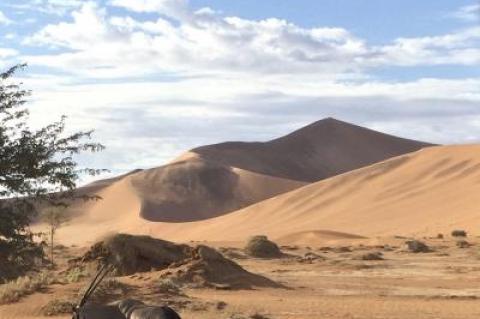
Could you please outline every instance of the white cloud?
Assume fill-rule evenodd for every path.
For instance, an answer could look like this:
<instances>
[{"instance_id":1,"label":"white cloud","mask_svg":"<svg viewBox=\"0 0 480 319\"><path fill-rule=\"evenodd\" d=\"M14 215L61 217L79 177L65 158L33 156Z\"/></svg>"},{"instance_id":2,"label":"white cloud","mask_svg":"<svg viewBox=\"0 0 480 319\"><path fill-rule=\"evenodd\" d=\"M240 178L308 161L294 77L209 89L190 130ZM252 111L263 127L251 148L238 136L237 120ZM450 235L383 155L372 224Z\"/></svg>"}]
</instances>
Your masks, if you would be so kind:
<instances>
[{"instance_id":1,"label":"white cloud","mask_svg":"<svg viewBox=\"0 0 480 319\"><path fill-rule=\"evenodd\" d=\"M71 11L73 9L78 8L86 1L80 0L24 0L26 1L16 3L9 6L19 10L37 11L46 14L62 16Z\"/></svg>"},{"instance_id":2,"label":"white cloud","mask_svg":"<svg viewBox=\"0 0 480 319\"><path fill-rule=\"evenodd\" d=\"M0 59L10 58L18 55L20 53L17 50L9 48L1 48L0 46Z\"/></svg>"},{"instance_id":3,"label":"white cloud","mask_svg":"<svg viewBox=\"0 0 480 319\"><path fill-rule=\"evenodd\" d=\"M480 3L476 3L478 4L475 4L464 6L460 8L455 12L451 16L468 22L472 22L479 21L480 17Z\"/></svg>"},{"instance_id":4,"label":"white cloud","mask_svg":"<svg viewBox=\"0 0 480 319\"><path fill-rule=\"evenodd\" d=\"M385 64L400 65L435 65L446 64L471 65L480 64L480 27L472 27L453 33L439 36L412 38L400 38L395 40L393 44L379 48L378 51L382 53L377 58Z\"/></svg>"},{"instance_id":5,"label":"white cloud","mask_svg":"<svg viewBox=\"0 0 480 319\"><path fill-rule=\"evenodd\" d=\"M186 76L215 73L284 74L320 74L336 77L346 73L360 73L371 68L396 65L403 66L454 64L463 65L479 65L480 27L472 27L445 35L415 38L399 38L384 46L369 46L367 42L342 28L303 28L287 21L273 18L256 21L233 17L225 17L209 8L193 14L188 13L187 1L112 0L109 4L123 7L133 11L157 12L174 18L176 23L160 17L148 20L137 20L129 16L110 16L106 9L93 2L87 2L72 13L72 21L48 25L28 38L26 44L64 48L62 53L27 56L31 63L71 70L84 76L102 77L136 76L166 72Z\"/></svg>"},{"instance_id":6,"label":"white cloud","mask_svg":"<svg viewBox=\"0 0 480 319\"><path fill-rule=\"evenodd\" d=\"M112 6L122 7L132 11L139 12L154 12L166 15L175 18L180 19L184 19L189 17L190 13L188 9L188 0L112 0L108 3Z\"/></svg>"},{"instance_id":7,"label":"white cloud","mask_svg":"<svg viewBox=\"0 0 480 319\"><path fill-rule=\"evenodd\" d=\"M62 47L74 50L88 50L93 46L100 45L105 41L109 41L107 33L108 33L107 27L105 23L105 16L106 14L104 9L99 9L94 2L86 2L79 10L72 13L73 23L64 22L54 25L48 25L31 37L24 41L25 44L44 44L55 47Z\"/></svg>"},{"instance_id":8,"label":"white cloud","mask_svg":"<svg viewBox=\"0 0 480 319\"><path fill-rule=\"evenodd\" d=\"M0 25L8 25L12 23L14 22L8 18L1 10L0 12Z\"/></svg>"}]
</instances>

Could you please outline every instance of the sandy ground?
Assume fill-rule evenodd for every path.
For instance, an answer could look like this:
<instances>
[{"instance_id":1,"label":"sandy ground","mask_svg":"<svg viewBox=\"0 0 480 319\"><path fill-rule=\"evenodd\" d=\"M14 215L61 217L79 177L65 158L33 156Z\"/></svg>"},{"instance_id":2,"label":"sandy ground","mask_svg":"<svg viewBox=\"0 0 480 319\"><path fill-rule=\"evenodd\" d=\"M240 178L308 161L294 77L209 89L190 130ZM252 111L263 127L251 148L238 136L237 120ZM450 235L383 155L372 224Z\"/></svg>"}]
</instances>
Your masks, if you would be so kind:
<instances>
[{"instance_id":1,"label":"sandy ground","mask_svg":"<svg viewBox=\"0 0 480 319\"><path fill-rule=\"evenodd\" d=\"M180 310L184 318L229 318L234 314L250 315L257 313L273 319L353 318L360 319L385 318L402 319L477 318L480 314L480 254L478 250L479 241L473 238L467 238L474 246L462 249L457 247L453 238L424 240L433 248L435 252L416 254L407 252L403 244L406 239L382 238L373 247L370 240L354 240L348 245L330 245L329 249L317 247L292 247L284 251L293 257L275 260L237 259L238 263L250 271L264 275L287 286L289 289L261 289L236 291L205 289L186 289L185 293L193 304ZM44 292L34 294L14 304L0 306L0 319L41 318L39 309L51 299L62 298L79 290L86 282L64 285L54 285ZM154 293L157 276L156 271L118 279L133 286L132 295L145 301L153 303L162 303L163 297ZM383 252L385 260L375 261L357 260L364 252ZM313 252L326 258L310 262L300 261L297 257L309 252ZM217 310L215 304L221 300L227 304L224 310ZM79 253L77 248L71 250L75 253Z\"/></svg>"}]
</instances>

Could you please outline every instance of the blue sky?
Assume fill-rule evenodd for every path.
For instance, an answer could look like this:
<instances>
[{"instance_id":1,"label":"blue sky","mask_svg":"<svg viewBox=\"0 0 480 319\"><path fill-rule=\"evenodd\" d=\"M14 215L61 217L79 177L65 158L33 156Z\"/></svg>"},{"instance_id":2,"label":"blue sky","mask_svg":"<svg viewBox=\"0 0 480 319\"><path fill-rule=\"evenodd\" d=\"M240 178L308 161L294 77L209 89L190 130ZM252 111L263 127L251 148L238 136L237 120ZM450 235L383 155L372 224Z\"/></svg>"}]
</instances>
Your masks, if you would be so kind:
<instances>
[{"instance_id":1,"label":"blue sky","mask_svg":"<svg viewBox=\"0 0 480 319\"><path fill-rule=\"evenodd\" d=\"M63 114L68 115L70 129L96 129L97 138L107 145L107 152L96 158L81 158L82 163L111 168L116 174L135 168L161 165L193 146L227 140L267 140L324 117L331 116L397 135L439 143L477 143L480 139L480 45L479 2L474 0L398 1L370 0L255 0L222 1L218 0L1 0L0 5L0 69L21 62L28 62L29 68L17 76L34 92L30 104L33 125L43 125Z\"/></svg>"}]
</instances>

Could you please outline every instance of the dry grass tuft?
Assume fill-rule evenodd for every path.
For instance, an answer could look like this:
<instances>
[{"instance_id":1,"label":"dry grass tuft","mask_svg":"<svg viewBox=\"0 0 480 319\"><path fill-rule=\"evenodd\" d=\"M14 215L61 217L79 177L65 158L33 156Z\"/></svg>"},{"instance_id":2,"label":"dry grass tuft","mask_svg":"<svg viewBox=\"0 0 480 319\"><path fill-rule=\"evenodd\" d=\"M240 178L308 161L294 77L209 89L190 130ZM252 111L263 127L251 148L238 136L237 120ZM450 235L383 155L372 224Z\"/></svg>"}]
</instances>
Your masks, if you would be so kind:
<instances>
[{"instance_id":1,"label":"dry grass tuft","mask_svg":"<svg viewBox=\"0 0 480 319\"><path fill-rule=\"evenodd\" d=\"M72 310L75 305L75 303L71 301L66 300L62 300L54 299L56 300L52 300L45 305L41 310L42 314L46 316L56 316L64 314L71 314Z\"/></svg>"},{"instance_id":2,"label":"dry grass tuft","mask_svg":"<svg viewBox=\"0 0 480 319\"><path fill-rule=\"evenodd\" d=\"M19 301L23 297L29 295L46 288L46 287L55 282L51 274L47 273L41 273L34 276L28 276L20 277L13 281L0 285L0 304L6 304L15 302Z\"/></svg>"},{"instance_id":3,"label":"dry grass tuft","mask_svg":"<svg viewBox=\"0 0 480 319\"><path fill-rule=\"evenodd\" d=\"M109 279L106 279L99 285L90 298L90 302L97 304L103 304L119 298L123 297L127 294L131 287L130 286L115 279ZM83 296L83 290L81 294Z\"/></svg>"}]
</instances>

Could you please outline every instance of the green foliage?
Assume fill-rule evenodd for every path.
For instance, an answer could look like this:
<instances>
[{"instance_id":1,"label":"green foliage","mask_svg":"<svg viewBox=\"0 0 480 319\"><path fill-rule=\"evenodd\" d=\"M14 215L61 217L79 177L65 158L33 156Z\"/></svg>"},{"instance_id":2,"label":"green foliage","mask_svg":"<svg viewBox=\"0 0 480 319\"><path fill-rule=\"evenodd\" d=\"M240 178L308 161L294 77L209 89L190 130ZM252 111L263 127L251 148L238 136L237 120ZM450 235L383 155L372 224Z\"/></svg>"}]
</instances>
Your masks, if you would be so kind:
<instances>
[{"instance_id":1,"label":"green foliage","mask_svg":"<svg viewBox=\"0 0 480 319\"><path fill-rule=\"evenodd\" d=\"M74 156L83 152L95 152L103 149L102 145L95 143L88 142L92 132L78 132L71 134L65 134L65 117L44 127L37 129L33 129L28 126L28 111L25 107L26 99L31 93L12 80L13 75L25 66L18 65L0 74L0 281L15 277L32 268L39 259L43 257L43 251L39 245L34 242L34 235L29 229L30 221L36 216L38 204L44 202L49 205L58 206L66 206L71 199L75 197L73 191L81 174L98 174L101 170L83 169L78 168ZM88 195L82 198L89 199Z\"/></svg>"}]
</instances>

